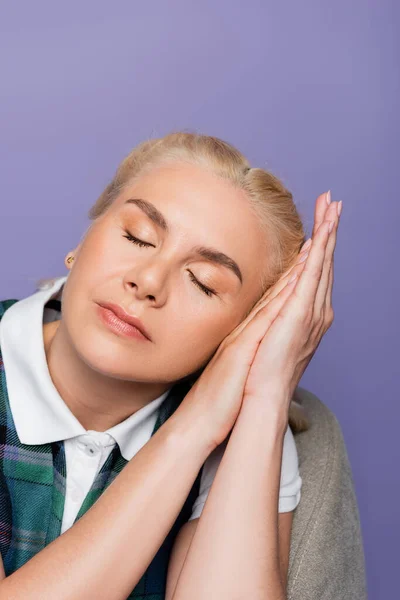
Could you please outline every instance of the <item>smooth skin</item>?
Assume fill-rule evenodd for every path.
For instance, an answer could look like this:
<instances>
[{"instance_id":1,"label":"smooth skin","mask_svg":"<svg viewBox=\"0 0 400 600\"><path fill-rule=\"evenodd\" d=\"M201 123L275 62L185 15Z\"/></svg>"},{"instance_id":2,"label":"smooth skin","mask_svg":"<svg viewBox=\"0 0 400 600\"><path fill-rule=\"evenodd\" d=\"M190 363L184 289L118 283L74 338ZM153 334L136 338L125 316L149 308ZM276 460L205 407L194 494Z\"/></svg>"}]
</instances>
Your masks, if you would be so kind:
<instances>
[{"instance_id":1,"label":"smooth skin","mask_svg":"<svg viewBox=\"0 0 400 600\"><path fill-rule=\"evenodd\" d=\"M140 176L134 184L127 187L101 217L92 223L81 243L74 250L74 262L66 265L70 271L63 294L63 319L48 327L44 326L46 345L45 349L51 376L62 398L85 428L103 431L118 423L169 389L175 382L206 364L221 342L241 321L262 293L255 263L266 269L268 265L265 236L260 231L258 221L249 208L244 192L233 187L230 183L202 168L184 164L174 164L156 168ZM95 310L97 301L109 300L120 304L127 312L140 318L152 337L152 342L145 343L117 335L104 327ZM236 261L243 275L243 285L230 269L216 264L195 253L195 246L213 247ZM140 207L126 201L133 198L140 198L152 203L169 224L169 233L153 222ZM215 295L209 296L193 281L193 277L201 284L216 291ZM260 264L260 256L264 256L264 264ZM128 239L132 235L139 243Z\"/></svg>"},{"instance_id":2,"label":"smooth skin","mask_svg":"<svg viewBox=\"0 0 400 600\"><path fill-rule=\"evenodd\" d=\"M282 353L287 331L281 326L284 312L302 318L299 312L311 303L303 300L295 302L297 296L295 292L289 301L293 289L285 287L293 275L300 275L303 270L313 269L314 283L325 271L330 272L330 264L327 258L323 258L327 263L323 270L321 265L319 273L315 273L315 261L322 260L321 253L327 256L333 252L332 239L335 244L336 232L331 236L317 225L314 236L318 242L316 251L312 245L310 252L311 259L302 263L303 254L295 269L290 269L290 275L284 274L275 286L266 292L255 305L248 316L223 340L202 374L181 403L181 410L186 408L199 419L212 414L215 446L221 444L230 431L237 417L244 397L261 396L264 388L269 390L272 383L278 380L281 389L287 381L287 392L297 386L287 380L286 373L290 371L287 359ZM310 338L307 342L308 350L300 349L306 356L302 358L297 369L299 376L304 371L323 335L333 322L333 311L330 304L323 309L316 303L317 323L312 322L299 338L301 347L304 335ZM337 210L338 202L331 205L326 217L334 223L338 216ZM322 278L321 285L325 286L325 294L331 293L327 275ZM268 356L272 352L276 353L271 361ZM297 353L293 352L292 361L297 359ZM270 349L266 351L266 344L268 340ZM327 248L320 245L325 243L329 244ZM286 300L292 308L285 306ZM275 340L270 339L274 332ZM292 285L297 290L295 281Z\"/></svg>"},{"instance_id":3,"label":"smooth skin","mask_svg":"<svg viewBox=\"0 0 400 600\"><path fill-rule=\"evenodd\" d=\"M186 353L189 346L191 351L186 366L198 368L204 358L198 350L174 327L177 318L184 326L196 317L197 330L211 354L216 341L215 329L222 339L241 319L259 292L256 281L251 278L251 265L259 251L256 244L243 256L234 250L237 239L224 230L224 218L213 220L214 228L203 228L203 239L196 238L199 228L191 229L191 218L214 213L217 199L226 198L225 210L233 218L237 207L239 214L236 232L243 226L242 197L236 197L227 182L208 179L201 189L201 184L208 175L190 172L181 166L171 175L171 171L158 172L156 178L137 182L152 200L156 199L171 219L178 218L179 225L169 238L160 234L147 219L143 222L139 212L131 222L120 202L108 214L107 218L90 231L77 252L81 262L75 261L72 273L76 274L65 300L64 336L56 343L61 326L45 339L50 372L67 404L87 428L103 430L118 422L161 393L166 384L168 371L159 378L165 380L154 385L157 362L171 350L170 337L175 335ZM189 419L185 410L170 418L129 463L92 508L76 524L17 571L3 581L0 591L9 597L40 598L82 598L89 592L99 599L124 598L135 585L154 554L154 548L165 538L202 464L214 447L210 429L205 428L206 421ZM118 301L117 289L129 295L132 303L124 306L148 322L134 307L145 307L158 322L158 329L151 332L158 337L157 361L147 361L146 381L135 380L132 372L132 358L141 356L133 346L110 337L110 333L99 329L90 311L91 301L99 297ZM188 262L205 267L205 262L186 258L191 243L212 243L221 250L221 239L225 245L222 250L239 261L245 276L245 286L238 288L234 278L219 267L209 266L220 293L216 304L201 305L207 300L192 295L191 280L184 279ZM160 237L152 247L153 255L127 254L114 236L127 221L132 225ZM117 394L111 407L106 401L106 390L102 391L101 384L108 386L107 375L116 385L112 388ZM57 371L57 356L66 359L67 374L76 375L71 383L62 379L62 370ZM75 381L83 381L89 404L74 396ZM73 309L79 309L84 332L68 321L68 314L73 314ZM213 485L204 513L212 514ZM144 539L138 556L131 539ZM96 344L84 346L87 334L96 336ZM225 474L237 472L235 464L226 462ZM184 452L187 460L178 471L175 466ZM181 306L184 297L188 303L178 315L175 308ZM183 190L188 210L181 211ZM101 362L101 350L112 362ZM173 345L176 360L181 346ZM248 220L245 224L248 228L257 226ZM134 406L127 414L129 398ZM284 549L282 565L289 553ZM162 503L157 489L163 490ZM96 409L95 400L99 400L99 413ZM155 521L152 516L155 512L159 518ZM233 211L232 202L239 203ZM105 555L104 544L110 549ZM272 488L277 492L278 481ZM120 360L113 360L115 352ZM94 258L98 261L93 271ZM110 372L105 372L104 363Z\"/></svg>"},{"instance_id":4,"label":"smooth skin","mask_svg":"<svg viewBox=\"0 0 400 600\"><path fill-rule=\"evenodd\" d=\"M278 490L283 439L287 423L287 415L291 396L322 337L333 322L331 295L333 279L333 251L336 243L337 215L337 202L321 211L325 197L317 201L316 212L322 214L322 225L317 216L309 259L295 268L299 275L298 282L286 285L290 277L285 277L267 299L262 299L257 310L258 319L251 313L248 324L244 323L230 337L225 349L234 347L237 339L246 329L249 338L264 319L267 328L252 363L246 383L243 401L226 450L198 525L186 524L180 533L182 537L179 558L171 558L171 574L179 579L173 596L168 594L166 599L183 600L189 596L195 600L206 598L245 598L249 592L252 598L282 598L286 595L290 540L293 512L277 514ZM187 548L192 543L182 569L183 545ZM335 222L332 234L328 232L328 220ZM224 414L230 421L232 414L226 409ZM251 511L245 511L245 506L251 506ZM196 580L195 590L190 584ZM171 595L174 584L171 578Z\"/></svg>"}]
</instances>

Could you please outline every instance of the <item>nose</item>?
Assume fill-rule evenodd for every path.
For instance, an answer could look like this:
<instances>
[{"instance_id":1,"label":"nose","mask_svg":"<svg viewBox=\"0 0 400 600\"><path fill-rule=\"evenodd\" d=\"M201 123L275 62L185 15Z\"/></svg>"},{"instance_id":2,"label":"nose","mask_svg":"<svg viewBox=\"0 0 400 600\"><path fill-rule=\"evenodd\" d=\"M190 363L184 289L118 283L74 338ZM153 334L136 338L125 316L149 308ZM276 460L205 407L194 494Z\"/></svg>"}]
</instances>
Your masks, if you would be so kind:
<instances>
[{"instance_id":1,"label":"nose","mask_svg":"<svg viewBox=\"0 0 400 600\"><path fill-rule=\"evenodd\" d=\"M155 294L143 293L143 286L139 287L136 283L132 282L129 282L129 286L134 289L136 288L137 289L136 294L136 296L141 298L142 299L148 298L150 300L154 301L156 298Z\"/></svg>"},{"instance_id":2,"label":"nose","mask_svg":"<svg viewBox=\"0 0 400 600\"><path fill-rule=\"evenodd\" d=\"M168 275L170 268L167 264L159 259L140 265L136 265L126 276L126 284L132 294L133 292L139 300L149 300L153 303L161 303L165 301Z\"/></svg>"}]
</instances>

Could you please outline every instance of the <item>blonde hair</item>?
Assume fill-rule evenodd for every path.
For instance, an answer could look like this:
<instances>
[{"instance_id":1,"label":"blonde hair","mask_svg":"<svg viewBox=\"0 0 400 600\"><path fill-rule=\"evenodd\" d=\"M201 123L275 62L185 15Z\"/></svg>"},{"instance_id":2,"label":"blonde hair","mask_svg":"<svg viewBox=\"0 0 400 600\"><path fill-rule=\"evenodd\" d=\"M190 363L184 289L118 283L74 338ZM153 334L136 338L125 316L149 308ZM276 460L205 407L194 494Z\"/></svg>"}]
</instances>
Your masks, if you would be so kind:
<instances>
[{"instance_id":1,"label":"blonde hair","mask_svg":"<svg viewBox=\"0 0 400 600\"><path fill-rule=\"evenodd\" d=\"M267 272L260 273L260 297L275 284L296 258L306 238L302 222L293 200L292 195L278 178L268 171L257 167L253 168L243 154L229 143L217 137L186 131L170 132L165 137L148 139L136 146L120 163L112 179L90 209L88 215L90 220L94 221L104 214L121 192L143 173L157 166L170 162L184 162L204 168L232 183L236 187L244 191L249 202L249 206L258 219L261 231L265 233L265 250L270 258ZM289 424L294 434L309 429L309 422L305 410L295 392L290 403L289 414ZM205 367L188 377L193 383ZM39 281L39 288L51 281L47 279Z\"/></svg>"}]
</instances>

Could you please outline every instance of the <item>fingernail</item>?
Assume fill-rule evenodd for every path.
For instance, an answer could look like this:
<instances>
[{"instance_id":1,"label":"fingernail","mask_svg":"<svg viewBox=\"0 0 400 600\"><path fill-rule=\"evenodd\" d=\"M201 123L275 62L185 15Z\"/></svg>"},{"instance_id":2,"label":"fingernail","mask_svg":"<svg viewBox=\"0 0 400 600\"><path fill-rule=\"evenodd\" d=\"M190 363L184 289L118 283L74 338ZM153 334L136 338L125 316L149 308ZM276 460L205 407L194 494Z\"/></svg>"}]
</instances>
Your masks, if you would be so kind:
<instances>
[{"instance_id":1,"label":"fingernail","mask_svg":"<svg viewBox=\"0 0 400 600\"><path fill-rule=\"evenodd\" d=\"M310 237L304 244L301 250L302 251L306 250L311 244L312 240Z\"/></svg>"},{"instance_id":2,"label":"fingernail","mask_svg":"<svg viewBox=\"0 0 400 600\"><path fill-rule=\"evenodd\" d=\"M308 252L297 262L300 263L304 262L309 254L309 252Z\"/></svg>"},{"instance_id":3,"label":"fingernail","mask_svg":"<svg viewBox=\"0 0 400 600\"><path fill-rule=\"evenodd\" d=\"M329 189L328 192L326 194L326 199L328 206L331 202L331 193Z\"/></svg>"},{"instance_id":4,"label":"fingernail","mask_svg":"<svg viewBox=\"0 0 400 600\"><path fill-rule=\"evenodd\" d=\"M342 202L341 200L338 204L337 208L338 216L340 216L342 209Z\"/></svg>"},{"instance_id":5,"label":"fingernail","mask_svg":"<svg viewBox=\"0 0 400 600\"><path fill-rule=\"evenodd\" d=\"M288 281L287 284L288 285L297 279L298 275L296 272Z\"/></svg>"}]
</instances>

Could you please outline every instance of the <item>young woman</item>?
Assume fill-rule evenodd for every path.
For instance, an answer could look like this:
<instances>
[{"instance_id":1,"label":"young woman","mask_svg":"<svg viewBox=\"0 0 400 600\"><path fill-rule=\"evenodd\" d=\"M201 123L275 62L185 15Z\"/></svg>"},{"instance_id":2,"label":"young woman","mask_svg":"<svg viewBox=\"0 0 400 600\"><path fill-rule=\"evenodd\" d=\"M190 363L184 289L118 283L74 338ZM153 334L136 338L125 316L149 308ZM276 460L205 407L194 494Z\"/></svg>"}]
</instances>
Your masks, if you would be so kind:
<instances>
[{"instance_id":1,"label":"young woman","mask_svg":"<svg viewBox=\"0 0 400 600\"><path fill-rule=\"evenodd\" d=\"M293 433L307 427L305 417L294 401L295 388L332 320L333 255L341 203L331 202L329 192L317 198L312 236L305 245L305 232L289 191L269 171L251 167L243 155L228 143L211 136L178 132L140 144L123 160L114 177L90 211L91 224L78 245L65 257L69 275L42 283L40 290L27 298L0 301L1 388L0 548L4 566L0 583L0 597L49 600L147 598L152 600L273 599L285 597L293 512L300 499L301 482Z\"/></svg>"}]
</instances>

